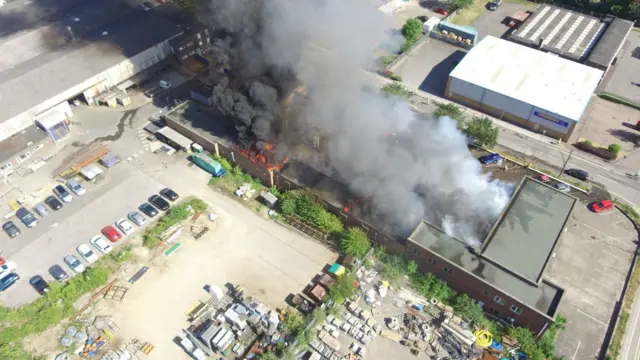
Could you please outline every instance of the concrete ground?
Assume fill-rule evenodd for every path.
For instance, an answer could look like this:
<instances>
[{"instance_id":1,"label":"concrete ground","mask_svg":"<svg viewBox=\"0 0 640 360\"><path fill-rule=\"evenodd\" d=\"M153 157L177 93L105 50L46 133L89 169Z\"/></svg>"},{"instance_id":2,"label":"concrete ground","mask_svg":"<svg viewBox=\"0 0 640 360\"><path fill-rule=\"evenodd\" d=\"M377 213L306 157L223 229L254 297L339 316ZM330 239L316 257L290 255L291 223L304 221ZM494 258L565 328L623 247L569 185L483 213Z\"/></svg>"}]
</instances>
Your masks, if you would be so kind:
<instances>
[{"instance_id":1,"label":"concrete ground","mask_svg":"<svg viewBox=\"0 0 640 360\"><path fill-rule=\"evenodd\" d=\"M453 45L431 38L426 40L422 46L418 46L401 62L391 70L398 74L402 77L404 83L410 86L438 96L443 96L449 74L466 53L466 51Z\"/></svg>"},{"instance_id":2,"label":"concrete ground","mask_svg":"<svg viewBox=\"0 0 640 360\"><path fill-rule=\"evenodd\" d=\"M440 8L447 8L444 4L437 1L427 1L409 0L404 4L405 6L404 10L394 12L391 16L393 17L394 21L400 29L405 24L408 19L420 16L435 17L439 19L445 18L443 17L445 16L435 12L435 9Z\"/></svg>"},{"instance_id":3,"label":"concrete ground","mask_svg":"<svg viewBox=\"0 0 640 360\"><path fill-rule=\"evenodd\" d=\"M640 120L640 111L627 106L614 103L594 96L591 101L582 119L575 129L569 142L574 144L581 137L606 146L615 143L620 144L624 152L629 153L634 150L634 143L640 139L640 131L634 129L635 124Z\"/></svg>"},{"instance_id":4,"label":"concrete ground","mask_svg":"<svg viewBox=\"0 0 640 360\"><path fill-rule=\"evenodd\" d=\"M617 210L599 215L588 211L584 202L577 204L567 224L567 230L560 240L549 264L544 278L566 290L558 311L568 319L566 330L560 332L557 342L557 353L567 359L593 359L598 355L605 334L610 323L614 307L620 296L636 247L637 235L631 223Z\"/></svg>"},{"instance_id":5,"label":"concrete ground","mask_svg":"<svg viewBox=\"0 0 640 360\"><path fill-rule=\"evenodd\" d=\"M532 11L536 9L534 4L529 5L514 3L504 2L494 11L487 11L483 13L477 18L473 22L471 25L477 29L479 34L478 41L489 35L494 37L503 38L509 29L507 19L517 11Z\"/></svg>"},{"instance_id":6,"label":"concrete ground","mask_svg":"<svg viewBox=\"0 0 640 360\"><path fill-rule=\"evenodd\" d=\"M188 167L186 161L180 161L168 166L166 170L157 173L157 181L166 182L184 196L191 195L197 196L208 202L213 210L219 217L209 232L198 241L185 237L180 240L185 246L168 259L162 255L151 262L149 271L134 285L130 285L125 281L147 261L130 267L120 275L130 290L123 302L102 301L92 315L111 315L121 329L115 341L128 341L131 337L150 342L156 347L147 359L191 359L173 340L188 325L185 313L197 300L207 300L208 295L203 288L207 285L216 285L223 288L226 283L240 284L245 290L245 295L257 297L272 309L284 306L287 294L300 292L312 278L328 264L336 261L337 255L319 243L305 236L287 229L258 215L252 210L237 201L209 188L207 182L210 176L196 167ZM43 352L53 350L57 342L57 334L42 334L49 339L51 349L41 348ZM180 173L181 177L174 177L174 173Z\"/></svg>"},{"instance_id":7,"label":"concrete ground","mask_svg":"<svg viewBox=\"0 0 640 360\"><path fill-rule=\"evenodd\" d=\"M640 66L640 32L632 31L629 36L615 65L610 70L605 80L606 84L604 90L617 96L627 99L636 103L640 103L640 73L638 69Z\"/></svg>"}]
</instances>

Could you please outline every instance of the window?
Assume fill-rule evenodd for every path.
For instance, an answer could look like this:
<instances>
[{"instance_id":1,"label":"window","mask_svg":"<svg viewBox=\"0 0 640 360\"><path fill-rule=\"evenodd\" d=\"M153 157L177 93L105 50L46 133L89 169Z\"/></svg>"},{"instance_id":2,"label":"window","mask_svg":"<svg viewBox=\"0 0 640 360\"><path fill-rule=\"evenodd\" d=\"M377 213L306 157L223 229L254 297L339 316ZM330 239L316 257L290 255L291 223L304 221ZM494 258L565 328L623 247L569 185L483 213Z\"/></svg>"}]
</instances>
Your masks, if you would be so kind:
<instances>
[{"instance_id":1,"label":"window","mask_svg":"<svg viewBox=\"0 0 640 360\"><path fill-rule=\"evenodd\" d=\"M435 265L436 263L436 261L434 259L430 258L428 258L427 262L432 265Z\"/></svg>"},{"instance_id":2,"label":"window","mask_svg":"<svg viewBox=\"0 0 640 360\"><path fill-rule=\"evenodd\" d=\"M487 297L491 295L490 291L486 290L488 289L483 289L482 293L484 296L488 296Z\"/></svg>"},{"instance_id":3,"label":"window","mask_svg":"<svg viewBox=\"0 0 640 360\"><path fill-rule=\"evenodd\" d=\"M522 314L522 309L521 309L518 307L514 305L513 304L510 308L511 311L519 315Z\"/></svg>"},{"instance_id":4,"label":"window","mask_svg":"<svg viewBox=\"0 0 640 360\"><path fill-rule=\"evenodd\" d=\"M497 294L494 298L494 301L499 304L502 305L506 304L505 303L505 299L502 298L498 295Z\"/></svg>"},{"instance_id":5,"label":"window","mask_svg":"<svg viewBox=\"0 0 640 360\"><path fill-rule=\"evenodd\" d=\"M446 266L443 268L444 272L451 274L452 273L452 269L449 268Z\"/></svg>"}]
</instances>

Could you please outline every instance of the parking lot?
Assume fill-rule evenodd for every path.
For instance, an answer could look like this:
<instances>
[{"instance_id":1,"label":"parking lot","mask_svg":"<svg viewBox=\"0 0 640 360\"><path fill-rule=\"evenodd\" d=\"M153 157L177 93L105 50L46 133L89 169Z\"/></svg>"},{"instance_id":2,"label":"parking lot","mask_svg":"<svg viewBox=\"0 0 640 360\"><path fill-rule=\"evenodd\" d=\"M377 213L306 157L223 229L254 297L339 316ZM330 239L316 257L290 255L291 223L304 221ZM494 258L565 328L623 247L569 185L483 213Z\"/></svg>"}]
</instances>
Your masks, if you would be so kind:
<instances>
[{"instance_id":1,"label":"parking lot","mask_svg":"<svg viewBox=\"0 0 640 360\"><path fill-rule=\"evenodd\" d=\"M503 2L495 11L485 11L477 18L472 22L471 26L476 28L479 34L478 41L480 41L487 36L492 36L500 38L504 38L509 29L508 24L508 18L518 11L535 11L535 5L531 4L526 5L524 4Z\"/></svg>"},{"instance_id":2,"label":"parking lot","mask_svg":"<svg viewBox=\"0 0 640 360\"><path fill-rule=\"evenodd\" d=\"M557 342L557 353L568 359L591 359L596 358L610 322L615 303L620 298L622 290L636 247L637 235L630 221L617 210L599 215L593 213L586 208L586 202L577 203L567 225L567 230L560 240L547 269L545 278L566 290L558 311L568 319L566 330L560 332Z\"/></svg>"},{"instance_id":3,"label":"parking lot","mask_svg":"<svg viewBox=\"0 0 640 360\"><path fill-rule=\"evenodd\" d=\"M623 46L622 50L615 65L611 68L604 81L605 86L604 91L608 92L636 103L640 103L640 73L638 69L640 66L640 32L635 31L631 31L627 40Z\"/></svg>"}]
</instances>

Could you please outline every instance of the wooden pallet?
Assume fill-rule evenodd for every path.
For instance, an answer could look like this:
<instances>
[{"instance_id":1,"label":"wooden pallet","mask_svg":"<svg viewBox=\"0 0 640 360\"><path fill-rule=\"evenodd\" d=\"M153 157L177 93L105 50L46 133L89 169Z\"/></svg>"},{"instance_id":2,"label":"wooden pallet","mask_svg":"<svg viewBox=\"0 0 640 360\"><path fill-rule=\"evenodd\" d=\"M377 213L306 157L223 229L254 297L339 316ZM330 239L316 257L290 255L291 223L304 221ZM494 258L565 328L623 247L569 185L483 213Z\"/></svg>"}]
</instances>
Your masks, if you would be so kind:
<instances>
[{"instance_id":1,"label":"wooden pallet","mask_svg":"<svg viewBox=\"0 0 640 360\"><path fill-rule=\"evenodd\" d=\"M107 290L103 297L109 300L113 300L122 301L128 292L128 288L120 286L115 285L113 286Z\"/></svg>"}]
</instances>

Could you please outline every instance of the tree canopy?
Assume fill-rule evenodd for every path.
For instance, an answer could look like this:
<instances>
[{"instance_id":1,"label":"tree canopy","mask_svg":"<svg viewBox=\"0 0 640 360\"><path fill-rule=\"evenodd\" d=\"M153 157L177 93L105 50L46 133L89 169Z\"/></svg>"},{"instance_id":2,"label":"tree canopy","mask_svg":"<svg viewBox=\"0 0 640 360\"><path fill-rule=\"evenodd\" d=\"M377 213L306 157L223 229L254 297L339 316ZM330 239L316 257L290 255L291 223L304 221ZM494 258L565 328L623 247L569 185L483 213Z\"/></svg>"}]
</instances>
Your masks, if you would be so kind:
<instances>
[{"instance_id":1,"label":"tree canopy","mask_svg":"<svg viewBox=\"0 0 640 360\"><path fill-rule=\"evenodd\" d=\"M348 275L342 276L334 283L329 286L328 291L328 297L332 300L337 304L341 304L350 297L355 294L356 290L354 283L356 280L355 274L350 274Z\"/></svg>"},{"instance_id":2,"label":"tree canopy","mask_svg":"<svg viewBox=\"0 0 640 360\"><path fill-rule=\"evenodd\" d=\"M458 122L458 128L461 128L465 121L465 118L461 109L458 105L451 103L442 103L438 105L436 110L433 115L438 118L443 117L449 117L454 120Z\"/></svg>"},{"instance_id":3,"label":"tree canopy","mask_svg":"<svg viewBox=\"0 0 640 360\"><path fill-rule=\"evenodd\" d=\"M451 8L455 10L463 9L467 8L472 5L474 1L472 0L447 0L447 2L446 2L449 6Z\"/></svg>"},{"instance_id":4,"label":"tree canopy","mask_svg":"<svg viewBox=\"0 0 640 360\"><path fill-rule=\"evenodd\" d=\"M412 42L417 40L422 34L423 28L423 24L419 20L415 18L411 18L406 21L402 28L402 33L406 40Z\"/></svg>"},{"instance_id":5,"label":"tree canopy","mask_svg":"<svg viewBox=\"0 0 640 360\"><path fill-rule=\"evenodd\" d=\"M357 257L361 259L365 256L367 252L371 249L372 245L366 233L362 229L355 227L351 227L342 233L340 244L340 248L343 253Z\"/></svg>"},{"instance_id":6,"label":"tree canopy","mask_svg":"<svg viewBox=\"0 0 640 360\"><path fill-rule=\"evenodd\" d=\"M481 117L475 117L464 125L463 131L472 141L481 146L490 149L496 146L497 144L499 134L499 130L488 117L485 116Z\"/></svg>"}]
</instances>

